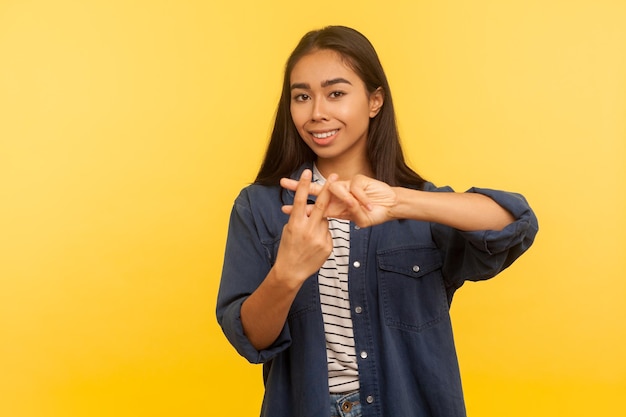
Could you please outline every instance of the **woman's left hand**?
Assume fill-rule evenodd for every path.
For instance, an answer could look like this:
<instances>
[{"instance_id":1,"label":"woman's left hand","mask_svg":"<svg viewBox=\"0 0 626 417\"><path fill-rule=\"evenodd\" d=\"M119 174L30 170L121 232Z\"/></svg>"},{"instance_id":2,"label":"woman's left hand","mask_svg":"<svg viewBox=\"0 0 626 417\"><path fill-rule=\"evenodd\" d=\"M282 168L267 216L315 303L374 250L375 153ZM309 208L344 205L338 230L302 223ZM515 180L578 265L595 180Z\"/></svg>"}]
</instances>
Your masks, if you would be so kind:
<instances>
[{"instance_id":1,"label":"woman's left hand","mask_svg":"<svg viewBox=\"0 0 626 417\"><path fill-rule=\"evenodd\" d=\"M385 183L360 174L349 180L338 180L336 174L331 174L328 178L329 185L328 190L332 194L324 215L328 217L349 220L362 227L366 227L386 222L394 218L391 213L391 209L396 203L397 197L392 187ZM284 188L295 191L300 181L284 178L280 182ZM309 191L310 195L318 196L322 189L320 185L312 183ZM292 211L292 205L284 205L282 211L288 214Z\"/></svg>"}]
</instances>

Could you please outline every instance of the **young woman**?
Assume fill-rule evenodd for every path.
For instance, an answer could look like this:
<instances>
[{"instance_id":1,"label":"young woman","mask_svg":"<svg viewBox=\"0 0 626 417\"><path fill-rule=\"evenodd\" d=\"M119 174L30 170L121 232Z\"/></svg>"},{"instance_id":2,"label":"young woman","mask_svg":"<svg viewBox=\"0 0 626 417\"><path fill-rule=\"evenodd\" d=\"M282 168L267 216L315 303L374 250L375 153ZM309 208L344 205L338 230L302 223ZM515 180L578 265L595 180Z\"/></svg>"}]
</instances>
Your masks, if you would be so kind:
<instances>
[{"instance_id":1,"label":"young woman","mask_svg":"<svg viewBox=\"0 0 626 417\"><path fill-rule=\"evenodd\" d=\"M534 214L521 195L499 191L474 188L465 193L455 193L449 188L438 188L423 179L405 164L397 131L391 93L376 51L365 37L351 28L333 26L306 34L288 59L275 124L265 159L254 184L244 189L236 200L232 211L217 307L217 318L231 344L250 362L264 364L265 393L261 415L272 417L383 416L464 417L465 409L449 314L452 295L467 280L486 280L507 267L531 245L538 228Z\"/></svg>"}]
</instances>

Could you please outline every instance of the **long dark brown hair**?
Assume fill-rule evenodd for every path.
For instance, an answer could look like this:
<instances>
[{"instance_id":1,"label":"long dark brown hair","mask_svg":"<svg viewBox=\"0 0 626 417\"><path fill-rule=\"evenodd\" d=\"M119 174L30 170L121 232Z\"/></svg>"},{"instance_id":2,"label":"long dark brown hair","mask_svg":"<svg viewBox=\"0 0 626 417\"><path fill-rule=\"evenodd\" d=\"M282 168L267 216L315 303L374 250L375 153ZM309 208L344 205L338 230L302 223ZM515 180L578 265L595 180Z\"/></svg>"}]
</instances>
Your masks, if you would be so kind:
<instances>
[{"instance_id":1,"label":"long dark brown hair","mask_svg":"<svg viewBox=\"0 0 626 417\"><path fill-rule=\"evenodd\" d=\"M368 39L356 30L342 26L329 26L320 30L308 32L300 41L290 56L286 64L281 98L278 105L274 127L264 159L254 183L268 185L277 185L281 177L287 177L305 163L313 163L316 159L316 155L301 138L292 120L290 109L291 96L290 85L291 72L298 61L304 56L316 50L332 50L340 54L348 65L363 81L370 94L380 87L384 95L384 103L378 114L370 120L367 142L367 157L374 173L375 178L392 186L404 185L422 188L425 180L406 164L401 147L389 85L376 51Z\"/></svg>"}]
</instances>

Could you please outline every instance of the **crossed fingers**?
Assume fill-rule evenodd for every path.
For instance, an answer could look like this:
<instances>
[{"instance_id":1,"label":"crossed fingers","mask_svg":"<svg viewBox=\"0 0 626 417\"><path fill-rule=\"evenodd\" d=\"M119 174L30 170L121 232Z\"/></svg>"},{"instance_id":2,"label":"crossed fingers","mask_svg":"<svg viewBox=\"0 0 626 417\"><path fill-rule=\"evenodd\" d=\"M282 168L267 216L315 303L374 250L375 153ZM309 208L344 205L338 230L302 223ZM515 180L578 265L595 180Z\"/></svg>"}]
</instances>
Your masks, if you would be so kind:
<instances>
[{"instance_id":1,"label":"crossed fingers","mask_svg":"<svg viewBox=\"0 0 626 417\"><path fill-rule=\"evenodd\" d=\"M295 190L294 204L283 206L283 211L296 219L308 218L312 221L320 221L326 218L326 211L331 198L329 187L332 181L328 181L322 186L312 182L312 174L310 170L306 169L302 174L299 181L288 179L282 179L280 184L291 190ZM317 197L315 204L308 204L308 195L316 195Z\"/></svg>"},{"instance_id":2,"label":"crossed fingers","mask_svg":"<svg viewBox=\"0 0 626 417\"><path fill-rule=\"evenodd\" d=\"M355 187L351 187L351 181L337 181L337 174L331 174L328 178L324 186L310 182L307 175L303 173L303 177L299 180L288 179L286 178L281 179L281 185L285 188L296 192L298 198L294 199L294 205L284 205L281 210L287 214L290 214L296 210L294 206L299 205L297 212L300 213L301 208L306 207L305 212L307 216L318 211L323 211L322 216L352 220L364 225L371 223L368 212L371 211L371 204L368 195L361 189L359 184ZM305 190L310 195L317 195L317 202L313 205L309 204L305 206L303 203ZM298 196L298 192L303 193Z\"/></svg>"}]
</instances>

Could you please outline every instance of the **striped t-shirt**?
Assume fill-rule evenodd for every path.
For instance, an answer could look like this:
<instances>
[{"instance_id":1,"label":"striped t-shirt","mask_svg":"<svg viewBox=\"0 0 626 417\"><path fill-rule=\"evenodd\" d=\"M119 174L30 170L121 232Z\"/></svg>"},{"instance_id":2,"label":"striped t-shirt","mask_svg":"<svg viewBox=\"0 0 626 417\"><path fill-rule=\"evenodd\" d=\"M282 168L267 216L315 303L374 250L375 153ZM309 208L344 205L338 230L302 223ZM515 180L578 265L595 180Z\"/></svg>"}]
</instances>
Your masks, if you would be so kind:
<instances>
[{"instance_id":1,"label":"striped t-shirt","mask_svg":"<svg viewBox=\"0 0 626 417\"><path fill-rule=\"evenodd\" d=\"M333 250L329 257L320 269L318 274L320 298L325 332L329 383L330 393L345 393L359 390L358 370L355 349L348 288L348 276L350 248L350 221L329 218L329 228L333 242ZM319 184L323 184L325 180L315 166L313 180Z\"/></svg>"}]
</instances>

